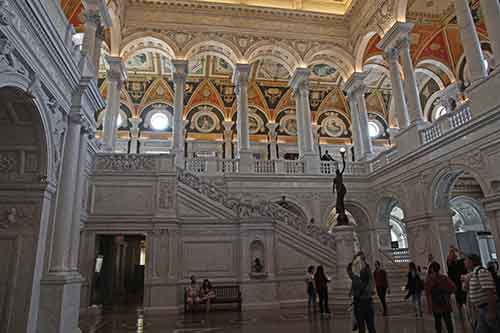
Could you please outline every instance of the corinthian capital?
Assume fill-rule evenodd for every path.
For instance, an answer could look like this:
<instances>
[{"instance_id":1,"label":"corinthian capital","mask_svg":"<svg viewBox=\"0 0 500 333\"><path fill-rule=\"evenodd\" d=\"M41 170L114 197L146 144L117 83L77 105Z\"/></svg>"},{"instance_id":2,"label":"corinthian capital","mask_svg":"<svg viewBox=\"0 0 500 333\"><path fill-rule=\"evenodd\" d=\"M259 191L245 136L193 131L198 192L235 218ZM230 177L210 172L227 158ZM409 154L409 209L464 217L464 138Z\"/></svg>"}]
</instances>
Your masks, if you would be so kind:
<instances>
[{"instance_id":1,"label":"corinthian capital","mask_svg":"<svg viewBox=\"0 0 500 333\"><path fill-rule=\"evenodd\" d=\"M100 13L99 10L93 10L89 9L84 11L83 16L85 24L88 24L96 26L96 27L100 25L101 19Z\"/></svg>"},{"instance_id":2,"label":"corinthian capital","mask_svg":"<svg viewBox=\"0 0 500 333\"><path fill-rule=\"evenodd\" d=\"M289 83L290 86L293 90L295 94L299 94L301 95L309 93L309 77L310 73L309 69L305 68L297 68L291 79Z\"/></svg>"},{"instance_id":3,"label":"corinthian capital","mask_svg":"<svg viewBox=\"0 0 500 333\"><path fill-rule=\"evenodd\" d=\"M235 69L233 75L232 81L236 88L235 89L237 90L246 87L248 84L249 77L250 71L250 65L248 64L236 64Z\"/></svg>"}]
</instances>

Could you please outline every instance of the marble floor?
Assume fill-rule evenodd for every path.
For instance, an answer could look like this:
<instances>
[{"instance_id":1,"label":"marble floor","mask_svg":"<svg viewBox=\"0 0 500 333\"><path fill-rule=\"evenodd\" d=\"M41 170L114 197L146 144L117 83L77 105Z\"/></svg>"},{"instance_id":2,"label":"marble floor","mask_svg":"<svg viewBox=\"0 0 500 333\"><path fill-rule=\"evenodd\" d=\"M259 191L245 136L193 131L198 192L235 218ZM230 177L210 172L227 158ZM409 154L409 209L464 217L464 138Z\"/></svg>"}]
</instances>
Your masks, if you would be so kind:
<instances>
[{"instance_id":1,"label":"marble floor","mask_svg":"<svg viewBox=\"0 0 500 333\"><path fill-rule=\"evenodd\" d=\"M223 333L269 333L273 332L300 333L312 333L351 332L351 321L349 316L334 316L330 319L323 319L300 308L292 308L273 311L251 311L240 313L227 311L218 311L207 314L203 313L183 315L146 315L140 310L122 309L104 312L101 319L97 321L93 316L82 318L80 327L83 333L198 333L206 332ZM428 333L435 332L432 318L427 316L423 319L417 319L414 314L408 313L390 315L389 317L376 316L377 332L390 333ZM455 323L455 333L470 333L463 322L457 319Z\"/></svg>"}]
</instances>

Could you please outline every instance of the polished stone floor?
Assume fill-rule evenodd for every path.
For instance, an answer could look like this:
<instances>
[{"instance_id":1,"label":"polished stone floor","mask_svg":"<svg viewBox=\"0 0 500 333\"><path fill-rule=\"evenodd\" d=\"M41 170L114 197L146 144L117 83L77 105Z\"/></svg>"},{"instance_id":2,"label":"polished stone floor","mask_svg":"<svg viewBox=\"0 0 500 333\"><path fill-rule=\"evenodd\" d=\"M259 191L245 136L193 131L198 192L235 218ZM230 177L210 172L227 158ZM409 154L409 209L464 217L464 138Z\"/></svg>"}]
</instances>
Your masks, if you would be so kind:
<instances>
[{"instance_id":1,"label":"polished stone floor","mask_svg":"<svg viewBox=\"0 0 500 333\"><path fill-rule=\"evenodd\" d=\"M351 332L351 320L347 315L341 316L334 316L330 319L322 319L316 315L309 315L304 309L298 308L270 311L250 311L241 313L220 311L207 314L203 313L184 315L145 315L139 310L121 309L110 312L106 310L98 322L94 316L82 317L81 324L82 333L199 333L205 332L224 333L269 333L273 332L300 333L310 333ZM417 319L413 313L402 313L386 317L376 316L377 332L390 333L426 333L435 332L432 318L427 316L423 319ZM470 333L458 318L455 322L456 333Z\"/></svg>"}]
</instances>

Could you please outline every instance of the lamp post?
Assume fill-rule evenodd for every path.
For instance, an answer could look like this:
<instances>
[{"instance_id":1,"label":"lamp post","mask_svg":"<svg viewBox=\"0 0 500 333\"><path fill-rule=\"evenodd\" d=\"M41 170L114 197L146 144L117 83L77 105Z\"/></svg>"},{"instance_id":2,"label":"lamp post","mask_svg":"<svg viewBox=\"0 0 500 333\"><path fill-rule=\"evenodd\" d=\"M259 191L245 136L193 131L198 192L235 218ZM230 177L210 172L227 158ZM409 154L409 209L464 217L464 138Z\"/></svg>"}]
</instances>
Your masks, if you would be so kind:
<instances>
[{"instance_id":1,"label":"lamp post","mask_svg":"<svg viewBox=\"0 0 500 333\"><path fill-rule=\"evenodd\" d=\"M338 215L337 218L337 225L340 226L349 224L347 216L345 212L345 206L344 199L347 192L346 188L343 182L343 175L345 170L346 164L345 158L346 150L343 146L340 150L343 165L342 166L342 170L336 169L336 174L335 178L333 182L333 193L337 192L336 201L336 211Z\"/></svg>"}]
</instances>

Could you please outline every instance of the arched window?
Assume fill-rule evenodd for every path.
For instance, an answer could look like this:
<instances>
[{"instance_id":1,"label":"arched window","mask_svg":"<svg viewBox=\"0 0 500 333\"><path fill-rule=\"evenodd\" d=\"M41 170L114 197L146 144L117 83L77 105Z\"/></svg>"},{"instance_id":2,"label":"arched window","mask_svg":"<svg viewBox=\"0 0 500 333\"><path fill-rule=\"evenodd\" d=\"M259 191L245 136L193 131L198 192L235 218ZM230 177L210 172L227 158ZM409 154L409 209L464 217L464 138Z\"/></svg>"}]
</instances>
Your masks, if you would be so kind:
<instances>
[{"instance_id":1,"label":"arched window","mask_svg":"<svg viewBox=\"0 0 500 333\"><path fill-rule=\"evenodd\" d=\"M375 138L379 137L382 131L379 124L373 120L368 122L368 130L370 138Z\"/></svg>"},{"instance_id":2,"label":"arched window","mask_svg":"<svg viewBox=\"0 0 500 333\"><path fill-rule=\"evenodd\" d=\"M162 131L168 128L169 126L169 118L165 113L161 112L156 112L151 116L150 121L150 126L153 130Z\"/></svg>"},{"instance_id":3,"label":"arched window","mask_svg":"<svg viewBox=\"0 0 500 333\"><path fill-rule=\"evenodd\" d=\"M446 114L448 112L446 108L442 105L438 105L435 109L433 113L433 120L436 120L440 118Z\"/></svg>"}]
</instances>

